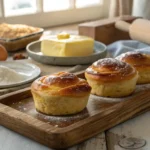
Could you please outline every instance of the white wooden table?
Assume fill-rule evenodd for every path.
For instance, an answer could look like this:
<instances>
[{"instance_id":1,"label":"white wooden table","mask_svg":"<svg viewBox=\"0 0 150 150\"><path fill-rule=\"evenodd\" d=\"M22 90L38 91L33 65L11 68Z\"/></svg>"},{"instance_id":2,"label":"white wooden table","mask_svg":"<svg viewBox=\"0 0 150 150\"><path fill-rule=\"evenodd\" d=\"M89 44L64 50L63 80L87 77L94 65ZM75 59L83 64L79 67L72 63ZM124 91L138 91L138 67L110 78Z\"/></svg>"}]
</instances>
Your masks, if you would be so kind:
<instances>
[{"instance_id":1,"label":"white wooden table","mask_svg":"<svg viewBox=\"0 0 150 150\"><path fill-rule=\"evenodd\" d=\"M147 112L147 113L121 124L113 128L108 131L101 133L98 135L82 143L68 149L69 150L126 150L130 148L130 150L136 149L139 150L150 150L150 124L149 126L150 120L150 112ZM16 133L4 127L0 126L0 150L49 150L51 149L47 147ZM123 148L121 147L128 147L127 149Z\"/></svg>"},{"instance_id":2,"label":"white wooden table","mask_svg":"<svg viewBox=\"0 0 150 150\"><path fill-rule=\"evenodd\" d=\"M140 150L150 150L150 112L141 115L135 118L125 122L105 132L101 133L98 135L82 143L68 149L69 150L127 150L127 149L131 150L135 149ZM51 149L34 141L30 139L16 133L2 126L0 126L0 150L47 150ZM62 66L63 67L58 67L46 65L41 64L29 59L27 60L22 60L20 61L26 62L33 63L40 67L42 71L42 75L48 74L49 73L67 70L76 71L73 69L75 68ZM78 70L86 68L88 66L85 66L77 68Z\"/></svg>"}]
</instances>

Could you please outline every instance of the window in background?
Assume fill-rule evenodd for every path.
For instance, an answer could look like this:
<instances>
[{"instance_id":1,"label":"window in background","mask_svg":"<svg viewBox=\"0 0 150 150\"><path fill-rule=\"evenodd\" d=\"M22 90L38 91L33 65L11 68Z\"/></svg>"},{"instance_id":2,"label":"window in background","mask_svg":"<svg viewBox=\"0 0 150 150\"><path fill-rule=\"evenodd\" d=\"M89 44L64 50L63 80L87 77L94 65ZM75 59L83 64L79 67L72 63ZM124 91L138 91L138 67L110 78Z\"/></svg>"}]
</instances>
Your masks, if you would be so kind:
<instances>
[{"instance_id":1,"label":"window in background","mask_svg":"<svg viewBox=\"0 0 150 150\"><path fill-rule=\"evenodd\" d=\"M6 0L2 1L4 2L4 12L5 16L14 16L18 15L27 14L35 13L36 11L36 0Z\"/></svg>"},{"instance_id":2,"label":"window in background","mask_svg":"<svg viewBox=\"0 0 150 150\"><path fill-rule=\"evenodd\" d=\"M70 0L44 0L43 3L43 8L44 12L53 11L66 10L70 8Z\"/></svg>"},{"instance_id":3,"label":"window in background","mask_svg":"<svg viewBox=\"0 0 150 150\"><path fill-rule=\"evenodd\" d=\"M76 3L75 2L76 8L89 7L89 6L98 5L102 4L102 0L77 0L75 1Z\"/></svg>"},{"instance_id":4,"label":"window in background","mask_svg":"<svg viewBox=\"0 0 150 150\"><path fill-rule=\"evenodd\" d=\"M106 17L108 8L109 8L109 4L108 6L110 0L0 0L0 22L4 22L11 23L16 24L14 23L26 24L34 26L43 27L47 27L71 23L81 22L86 21L93 20Z\"/></svg>"}]
</instances>

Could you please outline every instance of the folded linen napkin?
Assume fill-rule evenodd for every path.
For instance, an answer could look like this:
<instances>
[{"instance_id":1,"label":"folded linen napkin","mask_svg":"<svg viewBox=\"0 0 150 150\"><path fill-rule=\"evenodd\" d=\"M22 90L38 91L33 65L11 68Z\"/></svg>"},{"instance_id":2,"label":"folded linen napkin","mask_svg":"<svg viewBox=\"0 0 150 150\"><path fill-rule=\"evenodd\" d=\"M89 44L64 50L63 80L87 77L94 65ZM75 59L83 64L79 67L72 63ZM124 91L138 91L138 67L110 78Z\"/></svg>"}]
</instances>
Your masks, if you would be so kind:
<instances>
[{"instance_id":1,"label":"folded linen napkin","mask_svg":"<svg viewBox=\"0 0 150 150\"><path fill-rule=\"evenodd\" d=\"M144 43L138 42L140 41L130 40L121 40L123 41L118 41L113 43L109 45L108 45L107 49L108 53L108 57L113 57L113 58L123 53L131 51L138 51L142 53L145 53L150 54L150 45L148 45Z\"/></svg>"}]
</instances>

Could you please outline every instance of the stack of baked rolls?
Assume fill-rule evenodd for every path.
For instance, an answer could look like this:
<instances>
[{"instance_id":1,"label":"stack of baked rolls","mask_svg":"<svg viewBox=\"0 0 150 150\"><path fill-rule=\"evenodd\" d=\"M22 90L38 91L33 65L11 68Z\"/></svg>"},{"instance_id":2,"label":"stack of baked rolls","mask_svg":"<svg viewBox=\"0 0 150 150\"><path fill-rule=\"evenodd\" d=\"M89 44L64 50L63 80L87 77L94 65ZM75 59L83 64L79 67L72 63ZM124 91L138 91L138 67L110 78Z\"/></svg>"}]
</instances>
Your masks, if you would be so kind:
<instances>
[{"instance_id":1,"label":"stack of baked rolls","mask_svg":"<svg viewBox=\"0 0 150 150\"><path fill-rule=\"evenodd\" d=\"M150 55L148 54L143 54L139 52L129 52L122 54L119 56L115 58L123 62L125 62L131 65L137 70L139 75L138 78L137 84L141 84L150 83Z\"/></svg>"},{"instance_id":2,"label":"stack of baked rolls","mask_svg":"<svg viewBox=\"0 0 150 150\"><path fill-rule=\"evenodd\" d=\"M89 84L92 88L92 89L91 93L99 96L110 97L123 97L129 95L134 91L138 77L138 73L135 68L127 63L121 61L116 59L110 58L103 58L105 59L101 59L95 62L89 67L87 68L85 72L85 76Z\"/></svg>"},{"instance_id":3,"label":"stack of baked rolls","mask_svg":"<svg viewBox=\"0 0 150 150\"><path fill-rule=\"evenodd\" d=\"M91 88L88 84L87 81L79 78L75 75L71 73L64 72L60 72L58 73L41 77L33 82L31 86L31 90L37 111L50 115L64 115L73 114L77 113L81 111L86 107L91 90Z\"/></svg>"}]
</instances>

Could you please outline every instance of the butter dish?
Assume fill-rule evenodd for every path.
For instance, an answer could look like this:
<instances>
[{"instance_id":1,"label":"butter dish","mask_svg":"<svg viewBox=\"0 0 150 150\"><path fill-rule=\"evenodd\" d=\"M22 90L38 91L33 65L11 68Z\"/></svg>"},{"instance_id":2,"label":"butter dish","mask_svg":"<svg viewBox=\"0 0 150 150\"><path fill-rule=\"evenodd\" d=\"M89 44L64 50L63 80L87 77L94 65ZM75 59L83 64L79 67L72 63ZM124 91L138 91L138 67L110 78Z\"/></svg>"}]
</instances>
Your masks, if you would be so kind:
<instances>
[{"instance_id":1,"label":"butter dish","mask_svg":"<svg viewBox=\"0 0 150 150\"><path fill-rule=\"evenodd\" d=\"M49 56L43 55L43 53L41 51L41 42L40 40L31 43L27 45L26 49L28 53L29 57L30 57L36 61L41 63L53 65L63 65L67 66L72 65L81 65L90 64L99 59L105 57L107 53L107 49L106 45L100 42L96 41L94 41L94 49L92 54L87 56L75 57L63 57L53 56Z\"/></svg>"}]
</instances>

